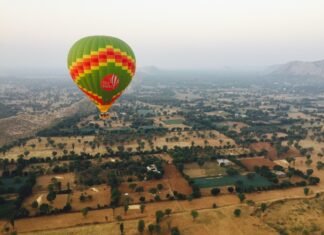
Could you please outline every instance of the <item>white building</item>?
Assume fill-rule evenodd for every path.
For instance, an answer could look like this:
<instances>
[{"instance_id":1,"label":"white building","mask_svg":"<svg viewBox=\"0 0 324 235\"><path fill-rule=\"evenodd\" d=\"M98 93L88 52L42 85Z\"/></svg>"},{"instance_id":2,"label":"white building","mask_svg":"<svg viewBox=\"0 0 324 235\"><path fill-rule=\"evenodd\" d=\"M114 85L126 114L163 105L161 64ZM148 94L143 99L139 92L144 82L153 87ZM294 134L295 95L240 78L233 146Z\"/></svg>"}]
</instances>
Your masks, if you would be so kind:
<instances>
[{"instance_id":1,"label":"white building","mask_svg":"<svg viewBox=\"0 0 324 235\"><path fill-rule=\"evenodd\" d=\"M157 168L155 164L152 164L146 167L147 171L150 171L155 172L160 174L161 173Z\"/></svg>"},{"instance_id":2,"label":"white building","mask_svg":"<svg viewBox=\"0 0 324 235\"><path fill-rule=\"evenodd\" d=\"M233 165L233 163L227 159L217 159L218 164L221 165L227 166L232 165Z\"/></svg>"}]
</instances>

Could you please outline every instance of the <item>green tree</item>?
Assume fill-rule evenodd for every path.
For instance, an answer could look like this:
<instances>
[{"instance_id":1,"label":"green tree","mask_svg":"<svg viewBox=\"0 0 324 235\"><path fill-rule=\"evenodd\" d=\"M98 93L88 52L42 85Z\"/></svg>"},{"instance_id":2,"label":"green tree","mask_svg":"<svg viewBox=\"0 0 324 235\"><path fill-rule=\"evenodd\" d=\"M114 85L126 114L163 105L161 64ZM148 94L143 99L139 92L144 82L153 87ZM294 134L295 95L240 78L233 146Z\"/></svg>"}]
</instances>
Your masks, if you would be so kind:
<instances>
[{"instance_id":1,"label":"green tree","mask_svg":"<svg viewBox=\"0 0 324 235\"><path fill-rule=\"evenodd\" d=\"M128 202L125 202L124 207L124 211L125 215L126 215L129 208Z\"/></svg>"},{"instance_id":2,"label":"green tree","mask_svg":"<svg viewBox=\"0 0 324 235\"><path fill-rule=\"evenodd\" d=\"M158 190L160 191L164 188L163 185L164 184L158 184L157 187Z\"/></svg>"},{"instance_id":3,"label":"green tree","mask_svg":"<svg viewBox=\"0 0 324 235\"><path fill-rule=\"evenodd\" d=\"M119 228L120 226L120 234L123 235L124 233L124 224L122 223L121 222Z\"/></svg>"},{"instance_id":4,"label":"green tree","mask_svg":"<svg viewBox=\"0 0 324 235\"><path fill-rule=\"evenodd\" d=\"M35 209L38 208L38 202L37 201L33 201L31 206L33 206L31 207Z\"/></svg>"},{"instance_id":5,"label":"green tree","mask_svg":"<svg viewBox=\"0 0 324 235\"><path fill-rule=\"evenodd\" d=\"M310 177L313 173L314 172L313 169L307 169L306 171L307 177Z\"/></svg>"},{"instance_id":6,"label":"green tree","mask_svg":"<svg viewBox=\"0 0 324 235\"><path fill-rule=\"evenodd\" d=\"M234 192L234 188L230 186L230 187L227 188L227 189L229 193L233 193Z\"/></svg>"},{"instance_id":7,"label":"green tree","mask_svg":"<svg viewBox=\"0 0 324 235\"><path fill-rule=\"evenodd\" d=\"M218 195L219 194L221 190L218 188L212 188L211 190L211 194L214 196Z\"/></svg>"},{"instance_id":8,"label":"green tree","mask_svg":"<svg viewBox=\"0 0 324 235\"><path fill-rule=\"evenodd\" d=\"M191 215L193 219L194 221L199 215L198 211L194 210L191 211Z\"/></svg>"},{"instance_id":9,"label":"green tree","mask_svg":"<svg viewBox=\"0 0 324 235\"><path fill-rule=\"evenodd\" d=\"M138 223L138 227L137 228L139 233L142 234L143 234L143 233L145 229L145 224L144 220L139 220Z\"/></svg>"},{"instance_id":10,"label":"green tree","mask_svg":"<svg viewBox=\"0 0 324 235\"><path fill-rule=\"evenodd\" d=\"M309 193L309 188L305 187L304 190L304 194L306 197Z\"/></svg>"},{"instance_id":11,"label":"green tree","mask_svg":"<svg viewBox=\"0 0 324 235\"><path fill-rule=\"evenodd\" d=\"M166 209L165 210L165 215L167 215L169 217L172 212L172 209L168 208Z\"/></svg>"},{"instance_id":12,"label":"green tree","mask_svg":"<svg viewBox=\"0 0 324 235\"><path fill-rule=\"evenodd\" d=\"M197 162L198 162L199 167L202 167L203 166L205 162L204 159L200 158L199 158Z\"/></svg>"},{"instance_id":13,"label":"green tree","mask_svg":"<svg viewBox=\"0 0 324 235\"><path fill-rule=\"evenodd\" d=\"M81 212L84 218L87 217L88 211L89 213L89 209L90 208L86 207L82 209Z\"/></svg>"},{"instance_id":14,"label":"green tree","mask_svg":"<svg viewBox=\"0 0 324 235\"><path fill-rule=\"evenodd\" d=\"M178 227L174 227L172 228L171 229L171 235L180 235L180 231L179 231Z\"/></svg>"},{"instance_id":15,"label":"green tree","mask_svg":"<svg viewBox=\"0 0 324 235\"><path fill-rule=\"evenodd\" d=\"M148 226L148 230L150 234L151 235L153 234L155 228L154 224L149 224Z\"/></svg>"},{"instance_id":16,"label":"green tree","mask_svg":"<svg viewBox=\"0 0 324 235\"><path fill-rule=\"evenodd\" d=\"M45 214L44 215L49 213L51 208L48 204L44 203L39 206L39 210L41 214Z\"/></svg>"},{"instance_id":17,"label":"green tree","mask_svg":"<svg viewBox=\"0 0 324 235\"><path fill-rule=\"evenodd\" d=\"M261 207L262 212L264 212L267 208L267 204L265 203L261 203L260 207Z\"/></svg>"},{"instance_id":18,"label":"green tree","mask_svg":"<svg viewBox=\"0 0 324 235\"><path fill-rule=\"evenodd\" d=\"M245 195L243 193L239 193L238 196L239 199L241 203L246 199Z\"/></svg>"},{"instance_id":19,"label":"green tree","mask_svg":"<svg viewBox=\"0 0 324 235\"><path fill-rule=\"evenodd\" d=\"M156 194L157 193L157 189L155 188L150 188L149 191L151 194Z\"/></svg>"},{"instance_id":20,"label":"green tree","mask_svg":"<svg viewBox=\"0 0 324 235\"><path fill-rule=\"evenodd\" d=\"M157 224L161 222L160 221L163 219L164 215L164 212L160 210L158 210L158 212L157 210L155 214L156 220L156 222Z\"/></svg>"},{"instance_id":21,"label":"green tree","mask_svg":"<svg viewBox=\"0 0 324 235\"><path fill-rule=\"evenodd\" d=\"M240 217L241 213L241 210L239 209L235 209L234 212L233 212L236 217Z\"/></svg>"},{"instance_id":22,"label":"green tree","mask_svg":"<svg viewBox=\"0 0 324 235\"><path fill-rule=\"evenodd\" d=\"M142 214L143 213L145 209L145 204L141 204L140 206L140 210Z\"/></svg>"},{"instance_id":23,"label":"green tree","mask_svg":"<svg viewBox=\"0 0 324 235\"><path fill-rule=\"evenodd\" d=\"M159 224L155 224L154 229L157 234L160 234L161 232L161 226Z\"/></svg>"},{"instance_id":24,"label":"green tree","mask_svg":"<svg viewBox=\"0 0 324 235\"><path fill-rule=\"evenodd\" d=\"M50 191L47 196L47 200L51 203L53 203L53 201L54 201L56 197L56 193L54 191Z\"/></svg>"},{"instance_id":25,"label":"green tree","mask_svg":"<svg viewBox=\"0 0 324 235\"><path fill-rule=\"evenodd\" d=\"M307 159L305 162L307 166L310 166L311 165L313 161L311 159Z\"/></svg>"}]
</instances>

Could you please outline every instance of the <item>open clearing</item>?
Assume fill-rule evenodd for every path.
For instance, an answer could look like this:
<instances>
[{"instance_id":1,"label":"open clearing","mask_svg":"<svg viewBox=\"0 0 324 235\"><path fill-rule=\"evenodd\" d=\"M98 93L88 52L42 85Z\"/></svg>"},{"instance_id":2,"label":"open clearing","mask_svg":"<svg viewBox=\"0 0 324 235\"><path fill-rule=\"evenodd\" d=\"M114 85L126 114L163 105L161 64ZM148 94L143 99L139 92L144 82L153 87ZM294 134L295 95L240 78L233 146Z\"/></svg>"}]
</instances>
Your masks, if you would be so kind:
<instances>
[{"instance_id":1,"label":"open clearing","mask_svg":"<svg viewBox=\"0 0 324 235\"><path fill-rule=\"evenodd\" d=\"M219 166L218 162L213 162L209 161L211 162L205 162L203 166L201 167L196 163L190 163L184 164L184 173L187 175L191 178L204 177L215 176L224 175L226 171L227 170L223 167Z\"/></svg>"},{"instance_id":2,"label":"open clearing","mask_svg":"<svg viewBox=\"0 0 324 235\"><path fill-rule=\"evenodd\" d=\"M274 162L269 160L270 159L266 159L263 157L255 157L251 158L244 158L240 159L240 162L250 171L254 171L255 169L255 167L259 167L266 166L270 168L271 170L276 164Z\"/></svg>"},{"instance_id":3,"label":"open clearing","mask_svg":"<svg viewBox=\"0 0 324 235\"><path fill-rule=\"evenodd\" d=\"M166 164L164 168L164 178L167 179L168 179L170 185L173 191L176 191L183 194L188 195L192 193L192 189L188 182L183 177L173 164Z\"/></svg>"},{"instance_id":4,"label":"open clearing","mask_svg":"<svg viewBox=\"0 0 324 235\"><path fill-rule=\"evenodd\" d=\"M120 184L119 189L122 194L122 201L124 196L130 198L130 202L131 204L135 203L136 204L140 203L140 197L145 197L146 201L149 202L153 202L154 200L155 195L159 195L162 201L163 200L167 200L166 196L167 194L172 195L172 190L169 185L168 180L163 179L161 180L155 180L136 182L130 182L132 183L124 182ZM130 190L129 185L133 183L137 185L137 187L142 187L144 188L144 192L134 192L136 191L131 189ZM163 189L161 190L157 190L157 193L155 194L150 193L149 190L153 188L157 188L158 183L163 185Z\"/></svg>"},{"instance_id":5,"label":"open clearing","mask_svg":"<svg viewBox=\"0 0 324 235\"><path fill-rule=\"evenodd\" d=\"M154 222L154 214L156 210L170 208L177 214L172 214L172 226L179 226L180 230L185 234L206 234L210 235L219 234L279 234L275 230L262 222L262 218L251 216L252 211L245 204L240 204L236 195L232 194L228 194L215 197L205 197L191 201L169 201L147 204L143 215L136 209L128 211L126 215L122 207L116 208L114 215L112 209L107 209L91 211L85 219L80 212L49 216L45 216L25 219L17 220L15 224L19 233L30 232L29 234L50 234L54 235L63 234L107 234L107 231L118 231L119 227L114 218L119 214L126 220L124 222L127 234L136 234L137 219L144 218L147 224ZM284 190L275 190L258 193L246 194L248 200L252 200L258 203L262 201L274 201L279 199L304 197L302 188L293 188ZM200 214L196 222L193 223L190 214L191 209L198 209ZM242 214L240 218L233 217L233 210L238 207L242 208ZM216 203L220 208L216 209L211 209L212 203ZM204 217L204 213L208 213L212 213L211 216ZM320 189L317 186L310 189L316 191ZM0 225L1 226L8 222L1 220ZM110 223L106 223L105 216L107 216ZM44 230L59 229L54 231L46 231ZM298 205L298 201L293 203ZM207 210L199 210L206 208ZM94 225L98 223L104 224ZM31 228L30 224L34 224Z\"/></svg>"},{"instance_id":6,"label":"open clearing","mask_svg":"<svg viewBox=\"0 0 324 235\"><path fill-rule=\"evenodd\" d=\"M161 223L162 230L160 234L163 235L171 234L167 229L167 221L170 220L172 225L180 227L181 234L190 235L198 235L202 234L211 235L236 234L253 234L257 235L272 234L276 234L275 230L264 224L262 222L259 218L250 216L249 213L249 208L246 206L241 206L242 212L242 216L239 218L234 217L233 212L234 208L225 208L201 211L199 217L193 222L190 212L186 212L172 215L170 219L164 219ZM86 226L54 231L49 231L42 233L32 233L35 234L51 235L72 234L78 234L82 235L95 234L119 234L119 223L109 223L100 225ZM138 235L137 228L137 220L133 220L124 222L127 235ZM146 226L147 225L154 222L154 218L149 219L145 219ZM144 235L149 235L146 229Z\"/></svg>"},{"instance_id":7,"label":"open clearing","mask_svg":"<svg viewBox=\"0 0 324 235\"><path fill-rule=\"evenodd\" d=\"M70 184L70 188L73 189L74 187L75 177L74 173L66 173L64 174L46 175L38 177L36 181L36 185L35 185L33 190L36 192L41 191L47 191L48 187L48 185L52 183L52 179L54 179L54 178L58 181L60 181L62 186L61 185L62 190L66 189L68 184Z\"/></svg>"},{"instance_id":8,"label":"open clearing","mask_svg":"<svg viewBox=\"0 0 324 235\"><path fill-rule=\"evenodd\" d=\"M168 125L173 125L182 124L184 120L180 119L167 119L162 121L164 122L164 123Z\"/></svg>"},{"instance_id":9,"label":"open clearing","mask_svg":"<svg viewBox=\"0 0 324 235\"><path fill-rule=\"evenodd\" d=\"M262 217L262 220L270 226L274 228L279 232L285 232L288 234L294 234L298 235L307 234L324 234L324 195L320 196L322 197L311 199L294 200L277 202L270 206L270 207L265 213Z\"/></svg>"},{"instance_id":10,"label":"open clearing","mask_svg":"<svg viewBox=\"0 0 324 235\"><path fill-rule=\"evenodd\" d=\"M276 160L278 159L278 155L276 149L268 142L260 142L256 143L253 143L250 145L250 149L257 151L259 151L266 150L267 152L266 157L270 159L271 160Z\"/></svg>"},{"instance_id":11,"label":"open clearing","mask_svg":"<svg viewBox=\"0 0 324 235\"><path fill-rule=\"evenodd\" d=\"M248 127L248 125L242 122L236 122L228 121L226 122L222 122L217 125L221 126L225 126L229 127L229 130L232 130L238 132L238 133L241 132L241 129L247 127Z\"/></svg>"},{"instance_id":12,"label":"open clearing","mask_svg":"<svg viewBox=\"0 0 324 235\"><path fill-rule=\"evenodd\" d=\"M107 153L106 147L102 144L93 149L90 144L95 140L94 136L88 135L90 136L64 137L52 137L48 140L47 138L32 138L26 142L25 146L17 146L12 148L2 156L5 158L12 159L16 159L20 154L24 154L24 152L29 151L29 153L26 159L33 157L52 157L54 151L56 156L64 156L64 149L68 149L75 152L77 155L83 152L91 154L100 153ZM191 146L193 142L197 146L204 146L207 144L211 146L224 146L228 144L236 146L234 140L214 130L208 131L183 131L180 133L174 132L170 132L165 135L154 138L153 145L154 148L158 147L162 148L165 146L172 148L176 146L182 147ZM126 149L131 148L134 152L138 146L138 142L136 141L122 143ZM152 150L152 148L147 140L141 139L144 144L144 150ZM118 143L111 146L114 151L118 151ZM48 142L54 143L52 145Z\"/></svg>"}]
</instances>

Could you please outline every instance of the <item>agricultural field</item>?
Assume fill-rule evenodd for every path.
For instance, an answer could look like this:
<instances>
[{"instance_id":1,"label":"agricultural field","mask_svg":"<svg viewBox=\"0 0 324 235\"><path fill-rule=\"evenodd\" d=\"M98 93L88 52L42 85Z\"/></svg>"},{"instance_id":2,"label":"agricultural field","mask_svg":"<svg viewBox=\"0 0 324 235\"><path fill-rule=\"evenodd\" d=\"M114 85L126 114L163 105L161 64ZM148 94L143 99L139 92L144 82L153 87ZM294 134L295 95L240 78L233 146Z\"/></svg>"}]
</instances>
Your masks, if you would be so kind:
<instances>
[{"instance_id":1,"label":"agricultural field","mask_svg":"<svg viewBox=\"0 0 324 235\"><path fill-rule=\"evenodd\" d=\"M207 177L212 176L217 176L226 174L226 168L219 166L218 162L214 162L206 162L201 166L198 165L198 163L188 163L184 165L184 173L190 177L191 178Z\"/></svg>"},{"instance_id":2,"label":"agricultural field","mask_svg":"<svg viewBox=\"0 0 324 235\"><path fill-rule=\"evenodd\" d=\"M278 155L276 149L268 142L257 142L259 143L254 143L250 145L250 149L252 150L259 151L266 150L267 152L265 157L271 160L276 160L278 159Z\"/></svg>"},{"instance_id":3,"label":"agricultural field","mask_svg":"<svg viewBox=\"0 0 324 235\"><path fill-rule=\"evenodd\" d=\"M35 187L34 189L38 191L42 191L47 190L48 186L48 185L52 183L54 179L57 181L61 182L61 188L64 189L66 188L69 183L71 189L73 189L75 186L75 174L73 173L67 173L65 174L46 175L45 175L38 177L36 181Z\"/></svg>"},{"instance_id":4,"label":"agricultural field","mask_svg":"<svg viewBox=\"0 0 324 235\"><path fill-rule=\"evenodd\" d=\"M278 232L281 233L301 235L304 234L323 234L324 230L324 226L323 222L324 218L324 196L322 195L317 198L296 200L284 201L280 201L272 204L268 210L261 217L263 222L269 226L273 228Z\"/></svg>"},{"instance_id":5,"label":"agricultural field","mask_svg":"<svg viewBox=\"0 0 324 235\"><path fill-rule=\"evenodd\" d=\"M179 116L175 116L171 118L168 118L168 116L163 116L161 117L155 117L154 120L155 125L160 126L162 126L171 130L175 128L179 128L183 130L186 129L191 129L190 126L184 124L185 120L183 117Z\"/></svg>"},{"instance_id":6,"label":"agricultural field","mask_svg":"<svg viewBox=\"0 0 324 235\"><path fill-rule=\"evenodd\" d=\"M183 122L183 120L181 119L166 119L168 120L163 120L163 122L167 125L173 125L182 124Z\"/></svg>"},{"instance_id":7,"label":"agricultural field","mask_svg":"<svg viewBox=\"0 0 324 235\"><path fill-rule=\"evenodd\" d=\"M122 196L121 201L124 201L127 197L129 200L131 205L132 204L140 204L141 202L139 198L144 197L146 202L154 202L157 194L161 201L162 200L167 200L169 196L173 196L173 190L170 185L168 181L169 180L163 179L161 180L152 180L148 181L138 182L135 181L130 183L126 182L122 183L119 187L119 191L121 192ZM136 192L136 188L138 188L139 187L143 187L143 192ZM132 190L131 186L133 185L137 185ZM158 189L159 185L163 188L162 189Z\"/></svg>"},{"instance_id":8,"label":"agricultural field","mask_svg":"<svg viewBox=\"0 0 324 235\"><path fill-rule=\"evenodd\" d=\"M168 221L171 221L172 226L176 226L184 229L181 229L182 233L188 235L204 234L209 235L236 234L240 234L272 235L276 234L275 230L263 223L260 219L249 215L249 208L241 205L242 215L239 219L233 216L233 208L223 208L212 210L201 211L199 216L194 223L189 213L180 213L172 215L170 219L167 219L161 222L162 232L161 230L161 235L169 234L167 227ZM87 235L88 234L104 234L108 231L110 231L114 234L119 234L119 228L118 223L109 223L105 224L77 227L79 228L73 228L61 229L56 231L38 232L32 234L39 235L41 234L46 235L73 234ZM137 220L124 221L127 234L133 235L137 235ZM145 219L145 223L148 224L155 222L149 219ZM143 234L147 235L150 233L146 232ZM30 235L33 233L25 233Z\"/></svg>"},{"instance_id":9,"label":"agricultural field","mask_svg":"<svg viewBox=\"0 0 324 235\"><path fill-rule=\"evenodd\" d=\"M4 158L13 159L17 159L18 156L21 155L28 159L32 157L40 157L63 156L73 151L74 153L79 154L83 152L91 154L100 153L106 153L107 149L105 145L98 140L97 140L95 136L89 136L68 137L56 137L46 138L42 137L29 140L22 146L15 146L5 153L3 155ZM235 141L216 131L202 131L198 132L182 131L181 133L171 132L162 137L155 137L151 145L148 140L144 139L139 140L144 144L144 150L151 150L157 147L162 148L166 145L169 149L178 146L184 147L187 146L191 146L193 141L197 145L203 146L207 145L218 146L223 146L228 144L235 145ZM139 147L138 141L129 141L124 143L124 149L130 149L135 152L138 146ZM109 147L117 152L119 144L116 143Z\"/></svg>"},{"instance_id":10,"label":"agricultural field","mask_svg":"<svg viewBox=\"0 0 324 235\"><path fill-rule=\"evenodd\" d=\"M231 186L235 185L239 181L241 181L245 187L250 187L248 186L256 187L260 187L269 186L273 184L270 182L265 178L257 174L255 174L255 176L251 179L244 175L227 176L217 177L211 177L195 178L194 181L195 184L202 188L220 187L223 186Z\"/></svg>"},{"instance_id":11,"label":"agricultural field","mask_svg":"<svg viewBox=\"0 0 324 235\"><path fill-rule=\"evenodd\" d=\"M256 166L257 167L268 166L271 170L276 164L272 161L263 157L254 157L252 158L246 158L240 159L240 161L244 166L245 167L250 171L254 171Z\"/></svg>"},{"instance_id":12,"label":"agricultural field","mask_svg":"<svg viewBox=\"0 0 324 235\"><path fill-rule=\"evenodd\" d=\"M247 127L248 127L248 125L242 122L232 122L228 121L230 122L223 122L216 125L218 125L222 127L224 127L224 126L229 128L229 130L232 130L236 132L241 132L241 129Z\"/></svg>"},{"instance_id":13,"label":"agricultural field","mask_svg":"<svg viewBox=\"0 0 324 235\"><path fill-rule=\"evenodd\" d=\"M281 230L299 234L301 229L293 225L293 221L301 222L310 234L321 231L322 227L315 218L315 212L321 219L320 210L313 209L322 205L313 197L324 191L324 159L322 118L317 114L322 110L317 102L321 99L309 92L300 96L290 90L264 88L259 86L232 86L220 87L213 84L198 85L184 82L176 85L160 84L158 88L147 83L142 90L138 84L113 106L108 120L101 120L95 110L81 110L80 96L77 100L64 91L64 98L55 103L48 90L41 103L32 104L10 117L0 119L0 126L10 125L12 129L6 128L2 137L9 141L15 134L18 139L10 144L0 146L0 217L0 226L7 226L10 216L15 217L15 227L19 233L44 234L105 234L106 230L118 234L120 222L124 222L126 234L137 234L137 223L139 219L145 220L146 224L155 223L156 211L170 208L173 212L161 221L162 234L171 234L167 227L169 222L178 227L183 234L278 234ZM308 215L315 225L301 221L299 217L301 212ZM20 127L11 123L9 118L24 117ZM306 200L299 202L304 206L294 207L285 199ZM269 207L265 213L258 213L260 203L266 203ZM18 107L6 94L4 105ZM197 210L199 215L194 221L190 214L191 210ZM238 208L242 209L240 217L235 217L233 211ZM32 127L28 121L44 123ZM290 219L284 223L280 222L285 216ZM284 199L284 203L272 203ZM148 229L142 234L149 235ZM289 215L283 210L292 211ZM242 195L246 198L240 201ZM49 110L44 112L47 105ZM143 83L153 82L148 80Z\"/></svg>"},{"instance_id":14,"label":"agricultural field","mask_svg":"<svg viewBox=\"0 0 324 235\"><path fill-rule=\"evenodd\" d=\"M166 164L164 168L164 178L168 180L172 190L175 191L176 191L185 195L189 195L192 193L192 189L187 180L183 178L183 177L177 168L172 164Z\"/></svg>"}]
</instances>

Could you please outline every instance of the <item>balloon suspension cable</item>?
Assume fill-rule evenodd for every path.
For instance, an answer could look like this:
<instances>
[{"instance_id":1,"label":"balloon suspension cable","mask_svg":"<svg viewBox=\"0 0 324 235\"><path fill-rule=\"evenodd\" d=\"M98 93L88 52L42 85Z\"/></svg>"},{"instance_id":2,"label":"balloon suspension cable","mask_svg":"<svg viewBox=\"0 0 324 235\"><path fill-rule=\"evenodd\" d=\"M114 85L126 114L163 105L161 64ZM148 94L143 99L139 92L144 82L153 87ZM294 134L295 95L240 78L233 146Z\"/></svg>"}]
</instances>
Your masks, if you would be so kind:
<instances>
[{"instance_id":1,"label":"balloon suspension cable","mask_svg":"<svg viewBox=\"0 0 324 235\"><path fill-rule=\"evenodd\" d=\"M102 120L105 120L109 118L109 113L107 112L102 112L104 113L100 113L99 116Z\"/></svg>"}]
</instances>

